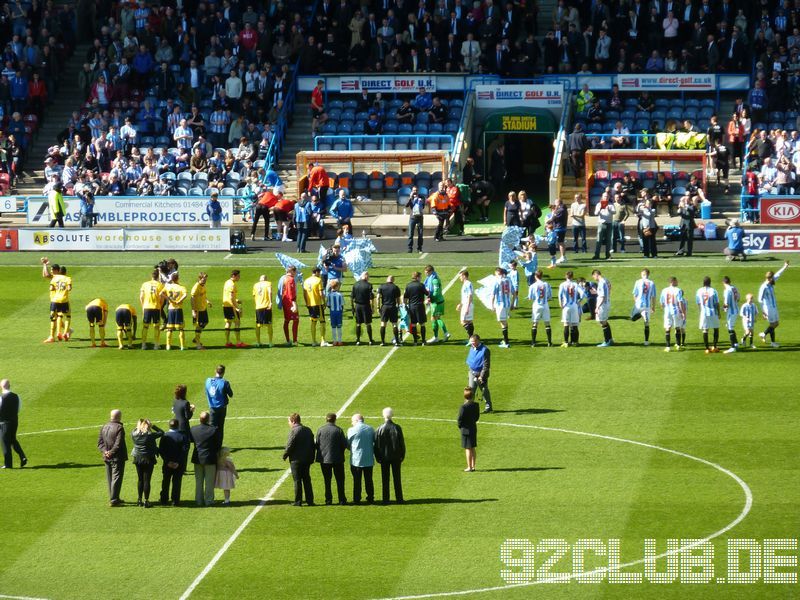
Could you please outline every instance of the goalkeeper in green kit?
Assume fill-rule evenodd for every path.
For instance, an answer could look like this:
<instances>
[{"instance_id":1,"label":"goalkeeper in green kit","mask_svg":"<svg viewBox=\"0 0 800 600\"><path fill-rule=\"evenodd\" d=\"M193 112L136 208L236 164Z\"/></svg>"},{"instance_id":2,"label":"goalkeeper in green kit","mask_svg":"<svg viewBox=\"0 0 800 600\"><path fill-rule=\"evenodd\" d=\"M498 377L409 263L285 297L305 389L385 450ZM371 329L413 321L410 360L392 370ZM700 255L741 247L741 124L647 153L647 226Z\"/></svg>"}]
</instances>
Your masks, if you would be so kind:
<instances>
[{"instance_id":1,"label":"goalkeeper in green kit","mask_svg":"<svg viewBox=\"0 0 800 600\"><path fill-rule=\"evenodd\" d=\"M448 340L451 334L449 333L443 320L444 310L444 298L441 280L439 276L432 265L426 265L425 270L426 277L424 285L429 294L426 300L431 306L431 320L433 324L433 337L426 342L433 343L442 341L439 335L439 330L441 329L444 341Z\"/></svg>"}]
</instances>

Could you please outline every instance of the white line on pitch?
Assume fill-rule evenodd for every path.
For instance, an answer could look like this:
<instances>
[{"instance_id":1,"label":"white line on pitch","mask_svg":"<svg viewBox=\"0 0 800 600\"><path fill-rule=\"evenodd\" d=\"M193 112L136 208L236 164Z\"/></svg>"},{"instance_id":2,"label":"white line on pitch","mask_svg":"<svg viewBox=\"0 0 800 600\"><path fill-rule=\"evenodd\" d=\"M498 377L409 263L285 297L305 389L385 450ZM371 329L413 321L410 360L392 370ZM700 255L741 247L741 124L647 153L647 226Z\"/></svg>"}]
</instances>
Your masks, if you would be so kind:
<instances>
[{"instance_id":1,"label":"white line on pitch","mask_svg":"<svg viewBox=\"0 0 800 600\"><path fill-rule=\"evenodd\" d=\"M47 600L43 598L42 598L23 596L6 595L0 594L0 599L21 600Z\"/></svg>"},{"instance_id":2,"label":"white line on pitch","mask_svg":"<svg viewBox=\"0 0 800 600\"><path fill-rule=\"evenodd\" d=\"M419 256L419 260L423 260L428 256L428 252L425 252Z\"/></svg>"},{"instance_id":3,"label":"white line on pitch","mask_svg":"<svg viewBox=\"0 0 800 600\"><path fill-rule=\"evenodd\" d=\"M249 515L228 539L211 560L180 597L180 600L187 600L196 588L216 565L222 557L255 517L274 496L283 483L287 480L290 474L290 469L286 469L278 480L253 509ZM394 345L367 377L343 404L336 414L340 416L344 413L363 390L378 374L398 349L398 347ZM444 295L459 278L456 274L443 291Z\"/></svg>"},{"instance_id":4,"label":"white line on pitch","mask_svg":"<svg viewBox=\"0 0 800 600\"><path fill-rule=\"evenodd\" d=\"M227 260L233 257L234 255L232 253L228 253L223 259L223 260Z\"/></svg>"}]
</instances>

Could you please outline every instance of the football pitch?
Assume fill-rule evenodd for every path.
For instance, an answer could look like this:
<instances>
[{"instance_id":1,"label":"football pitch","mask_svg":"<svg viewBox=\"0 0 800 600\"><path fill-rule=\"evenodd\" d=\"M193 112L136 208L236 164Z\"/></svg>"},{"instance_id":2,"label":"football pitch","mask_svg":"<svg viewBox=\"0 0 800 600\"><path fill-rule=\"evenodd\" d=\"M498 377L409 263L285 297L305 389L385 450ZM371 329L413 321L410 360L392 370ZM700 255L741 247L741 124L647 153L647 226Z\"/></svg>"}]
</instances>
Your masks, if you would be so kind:
<instances>
[{"instance_id":1,"label":"football pitch","mask_svg":"<svg viewBox=\"0 0 800 600\"><path fill-rule=\"evenodd\" d=\"M742 293L756 293L766 271L780 268L784 258L760 256L743 263L726 263L719 255L649 261L632 255L599 265L612 284L613 348L595 348L603 339L597 322L583 320L580 348L559 348L563 333L552 301L554 347L530 347L530 301L522 300L510 320L511 349L497 348L501 333L491 311L476 305L476 330L491 347L493 414L482 415L478 428L477 471L468 474L455 420L467 379L465 333L458 323L459 268L469 266L473 283L492 272L497 254L376 254L370 280L376 287L391 273L402 290L413 272L432 262L447 287L445 321L453 337L447 343L424 347L354 347L353 321L346 312L343 348L310 347L310 324L301 300L300 347L283 347L280 312L275 310L275 348L226 349L223 345L221 288L231 269L241 269L240 294L244 304L242 341L254 343L251 285L266 273L275 286L282 271L274 255L177 254L183 285L190 287L201 269L209 273L210 325L202 337L208 351L117 351L112 311L122 302L138 306L138 290L162 255L156 254L51 253L50 261L67 265L74 287L71 297L74 335L68 343L41 344L48 333L48 289L36 254L0 255L0 378L9 378L22 400L19 439L30 461L26 468L0 471L0 598L248 598L368 599L409 597L544 598L797 598L799 499L798 384L800 268L792 266L776 284L781 321L775 349L764 346L731 354L704 354L693 294L707 274L719 292L726 274ZM203 382L221 362L234 391L225 427L225 442L241 475L228 506L195 508L192 467L183 482L183 506L136 508L136 472L128 461L120 508L109 508L104 470L96 445L98 432L112 408L121 409L129 443L137 418L146 417L166 429L176 384L187 384L189 400L204 410ZM408 447L403 469L404 505L324 506L320 467L311 467L317 507L292 507L292 480L281 457L288 431L287 414L297 411L315 432L328 412L342 412L338 424L346 430L356 411L377 428L384 406L392 406ZM629 321L632 286L644 265L660 291L674 275L690 300L686 351L665 353L661 311L654 315L650 347L643 346L642 322ZM108 348L90 348L84 306L98 295L109 302ZM581 257L545 273L555 289L568 268L588 279L596 264ZM158 499L162 469L155 467L151 500ZM723 320L719 346L729 347ZM376 497L380 494L380 469L375 469ZM347 470L345 487L350 498L353 483Z\"/></svg>"}]
</instances>

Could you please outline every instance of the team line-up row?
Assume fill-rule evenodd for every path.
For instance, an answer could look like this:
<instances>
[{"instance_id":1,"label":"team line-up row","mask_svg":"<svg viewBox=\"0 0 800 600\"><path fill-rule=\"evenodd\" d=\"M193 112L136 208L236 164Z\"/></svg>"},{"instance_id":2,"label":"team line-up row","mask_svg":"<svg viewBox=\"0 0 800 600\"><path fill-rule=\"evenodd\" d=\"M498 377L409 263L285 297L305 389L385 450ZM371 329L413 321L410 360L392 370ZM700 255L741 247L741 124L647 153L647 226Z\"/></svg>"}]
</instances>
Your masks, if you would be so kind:
<instances>
[{"instance_id":1,"label":"team line-up row","mask_svg":"<svg viewBox=\"0 0 800 600\"><path fill-rule=\"evenodd\" d=\"M391 327L393 345L401 345L404 334L411 333L415 345L434 343L451 338L444 321L445 305L442 281L432 265L425 266L425 279L416 271L402 293L391 274L375 291L365 271L351 289L351 308L356 322L356 345L361 344L362 328L366 328L369 344L375 343L372 329L373 311L377 309L380 321L380 345L385 345L387 327ZM730 340L729 354L744 346L754 347L754 330L759 311L769 325L758 336L776 348L775 333L779 320L774 284L789 266L787 261L777 273L768 270L756 296L748 292L743 303L738 289L724 276L722 298L707 276L695 294L706 353L718 352L720 320L724 316ZM201 335L209 322L208 309L213 306L207 297L207 273L201 272L190 291L180 283L177 264L153 270L150 280L141 285L139 297L142 310L141 348L146 350L149 330L153 329L153 349L159 349L162 320L166 330L166 349L171 349L175 331L182 351L185 347L183 304L189 298L195 332L192 342L202 351ZM329 271L324 279L317 267L305 281L292 265L278 281L274 304L283 312L283 328L286 345L297 345L299 318L298 290L300 286L310 318L312 345L328 346L342 346L342 323L345 307L339 272ZM581 315L587 313L602 326L604 340L598 347L614 346L610 323L612 285L597 268L592 273L592 282L576 281L571 270L557 289L564 340L561 347L578 346ZM671 331L675 333L675 351L685 346L689 301L674 276L659 295L647 268L633 286L631 320L644 322L644 345L650 344L650 323L657 307L662 308L667 352L671 350ZM469 338L474 332L474 310L476 299L494 312L502 333L500 347L509 348L508 315L519 305L519 273L498 267L487 285L475 291L466 267L458 273L461 284L460 299L456 309ZM72 332L69 299L73 284L65 268L42 258L42 275L50 281L50 334L45 343L69 339ZM535 346L540 322L544 325L548 346L552 345L550 306L554 291L538 270L528 278L527 299L531 300L531 346ZM226 347L246 347L240 336L242 304L239 294L240 271L233 270L223 286L222 302ZM272 346L273 287L265 274L251 288L255 307L256 346L262 346L262 328L267 331L268 346ZM115 311L118 348L131 348L136 337L137 313L135 306L122 303ZM92 347L97 345L95 328L99 328L100 346L105 346L105 328L109 306L103 298L94 298L86 307ZM426 325L430 314L434 336L426 340ZM741 318L744 332L740 342L736 332L736 320ZM331 341L326 341L326 309L331 329Z\"/></svg>"}]
</instances>

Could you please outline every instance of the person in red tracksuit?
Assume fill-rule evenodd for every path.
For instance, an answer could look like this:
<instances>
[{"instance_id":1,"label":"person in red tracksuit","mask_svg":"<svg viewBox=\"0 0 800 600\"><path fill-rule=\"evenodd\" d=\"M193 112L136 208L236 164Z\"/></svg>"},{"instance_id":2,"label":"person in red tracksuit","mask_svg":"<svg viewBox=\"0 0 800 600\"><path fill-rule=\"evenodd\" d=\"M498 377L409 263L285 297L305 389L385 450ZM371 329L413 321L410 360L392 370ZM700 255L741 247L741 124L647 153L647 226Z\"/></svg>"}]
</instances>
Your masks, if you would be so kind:
<instances>
[{"instance_id":1,"label":"person in red tracksuit","mask_svg":"<svg viewBox=\"0 0 800 600\"><path fill-rule=\"evenodd\" d=\"M283 329L287 345L297 345L299 318L297 303L296 272L296 267L292 266L287 268L286 274L279 279L278 286L278 294L284 317ZM292 339L290 342L289 331L289 326L290 322L292 326Z\"/></svg>"}]
</instances>

